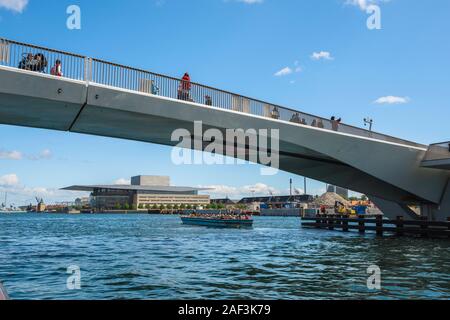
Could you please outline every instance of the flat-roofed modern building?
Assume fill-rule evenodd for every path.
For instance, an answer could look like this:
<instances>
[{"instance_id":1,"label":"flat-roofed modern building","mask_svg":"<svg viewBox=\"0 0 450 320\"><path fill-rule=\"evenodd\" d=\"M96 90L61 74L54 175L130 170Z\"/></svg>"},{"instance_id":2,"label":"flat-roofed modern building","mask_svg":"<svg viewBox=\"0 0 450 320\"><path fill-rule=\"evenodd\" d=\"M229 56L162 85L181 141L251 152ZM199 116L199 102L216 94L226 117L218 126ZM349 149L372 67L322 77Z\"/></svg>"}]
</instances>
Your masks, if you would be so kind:
<instances>
[{"instance_id":1,"label":"flat-roofed modern building","mask_svg":"<svg viewBox=\"0 0 450 320\"><path fill-rule=\"evenodd\" d=\"M131 178L131 185L76 185L64 188L61 190L80 191L84 191L91 192L91 204L94 209L101 210L116 209L126 207L138 209L147 209L156 206L170 206L181 205L197 207L210 204L210 195L199 195L199 191L210 190L203 188L183 187L170 185L170 178L165 176L137 176Z\"/></svg>"}]
</instances>

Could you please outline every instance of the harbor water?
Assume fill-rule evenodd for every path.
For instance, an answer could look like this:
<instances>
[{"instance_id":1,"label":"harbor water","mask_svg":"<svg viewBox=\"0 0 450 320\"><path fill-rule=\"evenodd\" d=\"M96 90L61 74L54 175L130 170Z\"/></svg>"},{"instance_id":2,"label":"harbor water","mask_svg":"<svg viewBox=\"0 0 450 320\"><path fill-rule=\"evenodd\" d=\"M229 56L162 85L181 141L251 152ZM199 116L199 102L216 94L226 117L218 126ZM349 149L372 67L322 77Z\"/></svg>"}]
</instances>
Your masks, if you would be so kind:
<instances>
[{"instance_id":1,"label":"harbor water","mask_svg":"<svg viewBox=\"0 0 450 320\"><path fill-rule=\"evenodd\" d=\"M218 229L183 225L178 216L134 215L92 215L0 214L0 278L12 299L450 299L450 241L445 240L399 237L377 237L372 234L347 233L301 228L300 218L272 217L255 217L253 229ZM381 290L372 290L367 287L368 267L377 265L381 271ZM67 281L74 266L80 268L80 289L68 288Z\"/></svg>"}]
</instances>

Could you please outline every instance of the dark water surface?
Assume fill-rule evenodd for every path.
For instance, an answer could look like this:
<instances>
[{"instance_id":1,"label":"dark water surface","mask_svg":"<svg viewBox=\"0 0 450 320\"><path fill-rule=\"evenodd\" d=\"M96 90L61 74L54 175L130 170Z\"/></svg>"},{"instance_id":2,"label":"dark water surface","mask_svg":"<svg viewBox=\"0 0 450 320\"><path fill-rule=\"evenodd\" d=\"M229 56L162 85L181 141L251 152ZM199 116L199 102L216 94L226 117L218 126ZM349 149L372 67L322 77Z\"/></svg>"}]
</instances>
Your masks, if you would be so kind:
<instances>
[{"instance_id":1,"label":"dark water surface","mask_svg":"<svg viewBox=\"0 0 450 320\"><path fill-rule=\"evenodd\" d=\"M39 215L28 214L0 215L0 276L12 299L346 299L388 299L423 298L450 299L450 241L392 237L378 238L373 235L302 229L298 218L255 218L254 228L249 230L212 229L182 225L178 216L124 215ZM379 292L367 289L367 267L377 265L381 268L382 288ZM67 267L77 265L81 270L81 290L67 290Z\"/></svg>"}]
</instances>

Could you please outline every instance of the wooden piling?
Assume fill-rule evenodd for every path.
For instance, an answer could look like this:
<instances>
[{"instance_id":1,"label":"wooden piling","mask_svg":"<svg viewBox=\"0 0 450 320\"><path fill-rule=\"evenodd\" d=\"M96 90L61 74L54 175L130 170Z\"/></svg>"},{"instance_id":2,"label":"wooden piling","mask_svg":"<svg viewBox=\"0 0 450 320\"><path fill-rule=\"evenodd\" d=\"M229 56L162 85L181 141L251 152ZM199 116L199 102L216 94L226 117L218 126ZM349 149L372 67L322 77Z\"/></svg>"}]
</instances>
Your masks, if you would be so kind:
<instances>
[{"instance_id":1,"label":"wooden piling","mask_svg":"<svg viewBox=\"0 0 450 320\"><path fill-rule=\"evenodd\" d=\"M402 216L397 216L396 222L397 221L396 225L397 235L399 236L403 236L404 234L403 230L404 226L404 217Z\"/></svg>"},{"instance_id":2,"label":"wooden piling","mask_svg":"<svg viewBox=\"0 0 450 320\"><path fill-rule=\"evenodd\" d=\"M383 234L383 216L381 215L377 215L376 218L376 233L378 236L382 236Z\"/></svg>"},{"instance_id":3,"label":"wooden piling","mask_svg":"<svg viewBox=\"0 0 450 320\"><path fill-rule=\"evenodd\" d=\"M347 232L349 231L348 222L347 216L346 218L344 215L340 217L343 219L342 222L342 231Z\"/></svg>"},{"instance_id":4,"label":"wooden piling","mask_svg":"<svg viewBox=\"0 0 450 320\"><path fill-rule=\"evenodd\" d=\"M447 221L449 224L447 228L448 228L449 232L450 233L450 216L449 218L448 216ZM448 237L450 238L450 234L449 233Z\"/></svg>"},{"instance_id":5,"label":"wooden piling","mask_svg":"<svg viewBox=\"0 0 450 320\"><path fill-rule=\"evenodd\" d=\"M307 227L313 227L318 229L335 230L340 230L344 232L355 230L362 234L368 231L375 231L378 236L382 236L386 233L393 233L402 236L406 235L442 238L450 238L450 218L445 221L429 221L427 216L417 220L405 220L403 216L398 216L393 220L384 220L382 215L376 216L375 219L361 215L356 219L343 215L334 215L318 214L315 218L302 218L302 226Z\"/></svg>"},{"instance_id":6,"label":"wooden piling","mask_svg":"<svg viewBox=\"0 0 450 320\"><path fill-rule=\"evenodd\" d=\"M320 228L320 225L319 224L321 223L320 214L316 214L315 224L315 228Z\"/></svg>"},{"instance_id":7,"label":"wooden piling","mask_svg":"<svg viewBox=\"0 0 450 320\"><path fill-rule=\"evenodd\" d=\"M428 237L428 224L426 223L425 222L428 221L428 217L424 216L425 217L421 217L420 220L424 222L420 226L421 230L421 237Z\"/></svg>"},{"instance_id":8,"label":"wooden piling","mask_svg":"<svg viewBox=\"0 0 450 320\"><path fill-rule=\"evenodd\" d=\"M334 225L335 221L334 220L334 216L332 215L328 215L327 218L329 218L328 221L329 226L328 229L332 231L333 229L334 231Z\"/></svg>"},{"instance_id":9,"label":"wooden piling","mask_svg":"<svg viewBox=\"0 0 450 320\"><path fill-rule=\"evenodd\" d=\"M357 217L361 220L358 223L359 227L358 229L359 233L365 233L365 217L364 215L360 215Z\"/></svg>"}]
</instances>

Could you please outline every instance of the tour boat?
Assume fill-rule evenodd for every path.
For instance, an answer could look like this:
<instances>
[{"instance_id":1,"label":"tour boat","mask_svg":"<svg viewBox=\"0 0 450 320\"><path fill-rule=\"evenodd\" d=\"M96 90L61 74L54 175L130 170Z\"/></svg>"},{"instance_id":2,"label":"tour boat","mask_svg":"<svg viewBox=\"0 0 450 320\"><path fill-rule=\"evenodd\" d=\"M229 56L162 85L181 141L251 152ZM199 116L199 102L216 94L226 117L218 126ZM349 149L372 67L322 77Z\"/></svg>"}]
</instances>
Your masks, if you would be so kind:
<instances>
[{"instance_id":1,"label":"tour boat","mask_svg":"<svg viewBox=\"0 0 450 320\"><path fill-rule=\"evenodd\" d=\"M188 225L192 225L209 227L226 228L251 228L253 224L253 220L251 217L240 215L211 215L193 214L191 215L181 216L182 223Z\"/></svg>"}]
</instances>

